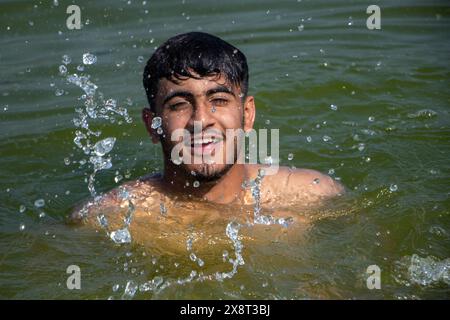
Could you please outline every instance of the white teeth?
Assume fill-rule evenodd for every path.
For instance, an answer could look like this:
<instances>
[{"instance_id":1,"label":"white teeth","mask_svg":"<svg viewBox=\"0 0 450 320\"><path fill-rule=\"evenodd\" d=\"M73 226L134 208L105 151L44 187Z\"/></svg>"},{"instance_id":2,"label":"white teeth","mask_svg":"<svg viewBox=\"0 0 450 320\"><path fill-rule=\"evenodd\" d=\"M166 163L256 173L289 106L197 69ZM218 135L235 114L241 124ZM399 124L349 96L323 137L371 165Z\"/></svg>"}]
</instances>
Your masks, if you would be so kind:
<instances>
[{"instance_id":1,"label":"white teeth","mask_svg":"<svg viewBox=\"0 0 450 320\"><path fill-rule=\"evenodd\" d=\"M219 139L217 138L203 138L205 139L194 140L194 142L193 143L198 145L200 144L215 143L219 141Z\"/></svg>"}]
</instances>

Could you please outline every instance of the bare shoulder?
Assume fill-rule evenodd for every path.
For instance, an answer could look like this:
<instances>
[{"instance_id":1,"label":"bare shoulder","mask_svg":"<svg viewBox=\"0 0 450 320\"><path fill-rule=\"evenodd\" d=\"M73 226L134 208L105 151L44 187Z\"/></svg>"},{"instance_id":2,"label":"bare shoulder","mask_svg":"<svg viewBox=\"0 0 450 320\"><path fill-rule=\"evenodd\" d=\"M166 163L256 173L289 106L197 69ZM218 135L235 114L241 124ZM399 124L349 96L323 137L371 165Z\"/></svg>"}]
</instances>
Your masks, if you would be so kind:
<instances>
[{"instance_id":1,"label":"bare shoulder","mask_svg":"<svg viewBox=\"0 0 450 320\"><path fill-rule=\"evenodd\" d=\"M285 180L288 188L308 190L312 194L324 197L331 197L341 195L346 192L342 184L332 178L328 175L312 169L294 169L286 167L280 167L280 179Z\"/></svg>"},{"instance_id":2,"label":"bare shoulder","mask_svg":"<svg viewBox=\"0 0 450 320\"><path fill-rule=\"evenodd\" d=\"M74 223L79 223L93 216L106 209L123 207L128 206L127 200L133 198L142 199L145 195L150 194L153 187L153 182L152 177L147 176L136 180L127 182L93 199L89 199L78 204L74 207L69 215L69 222Z\"/></svg>"},{"instance_id":3,"label":"bare shoulder","mask_svg":"<svg viewBox=\"0 0 450 320\"><path fill-rule=\"evenodd\" d=\"M267 175L264 176L262 186L262 196L269 200L274 198L287 198L310 201L317 199L329 198L341 195L345 193L345 189L342 184L327 175L315 170L309 169L300 169L281 166L275 174ZM253 179L258 175L258 171L266 167L263 165L254 165L248 168L249 176Z\"/></svg>"}]
</instances>

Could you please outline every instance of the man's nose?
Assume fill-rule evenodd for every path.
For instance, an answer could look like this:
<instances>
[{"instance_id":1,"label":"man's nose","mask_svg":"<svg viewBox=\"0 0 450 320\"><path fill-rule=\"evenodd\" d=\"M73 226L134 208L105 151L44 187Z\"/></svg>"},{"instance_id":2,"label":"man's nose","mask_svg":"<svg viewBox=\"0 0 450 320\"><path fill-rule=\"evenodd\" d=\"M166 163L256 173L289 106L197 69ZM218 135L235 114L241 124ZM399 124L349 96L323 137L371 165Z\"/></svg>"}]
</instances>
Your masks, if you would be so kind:
<instances>
[{"instance_id":1,"label":"man's nose","mask_svg":"<svg viewBox=\"0 0 450 320\"><path fill-rule=\"evenodd\" d=\"M215 118L214 118L212 109L208 102L209 101L201 101L197 103L196 103L193 114L192 115L190 120L190 124L193 128L194 122L195 121L200 122L202 126L203 130L208 127L213 126L215 122Z\"/></svg>"}]
</instances>

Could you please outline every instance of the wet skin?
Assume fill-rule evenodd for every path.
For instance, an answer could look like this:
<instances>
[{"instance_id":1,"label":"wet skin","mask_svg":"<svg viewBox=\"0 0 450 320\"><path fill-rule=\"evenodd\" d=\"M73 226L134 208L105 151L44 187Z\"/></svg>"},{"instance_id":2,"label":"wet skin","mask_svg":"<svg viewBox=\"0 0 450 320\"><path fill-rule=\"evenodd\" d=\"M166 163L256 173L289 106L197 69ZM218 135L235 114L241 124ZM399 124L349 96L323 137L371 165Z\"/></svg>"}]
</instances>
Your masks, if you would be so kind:
<instances>
[{"instance_id":1,"label":"wet skin","mask_svg":"<svg viewBox=\"0 0 450 320\"><path fill-rule=\"evenodd\" d=\"M181 238L173 237L161 237L166 227L173 233L175 229L164 225L176 226L179 236L190 226L202 229L202 224L210 227L207 233L212 237L216 231L222 234L227 222L233 219L243 223L252 219L254 200L249 188L243 188L243 183L256 179L261 169L268 170L267 166L256 164L226 164L225 159L228 152L237 150L234 141L226 141L225 129L241 129L247 131L253 128L256 113L254 99L251 95L244 98L239 88L229 83L223 76L219 75L200 79L188 78L174 82L166 79L160 79L154 112L148 108L144 108L142 116L149 135L154 143L161 143L164 156L164 173L145 177L135 181L126 183L121 187L127 189L135 209L130 229L134 241L169 251L185 247ZM294 219L294 225L307 222L304 217L289 212L289 207L310 209L321 206L326 200L344 194L343 186L328 176L314 170L280 167L276 174L263 176L260 186L260 202L262 210L277 218L288 215ZM177 129L184 129L193 134L195 121L200 122L204 130L213 130L222 134L223 162L208 164L174 164L170 158L170 152L177 142L170 139L171 134ZM72 220L85 220L88 224L99 227L95 217L99 212L108 213L110 227L121 227L123 215L111 213L128 208L128 200L121 198L118 187L104 195L98 203L89 207L88 214L83 217L79 214L79 208L75 209L72 215ZM163 135L151 127L152 121L155 116L162 117ZM198 152L194 145L187 144L182 152ZM167 212L161 215L161 203Z\"/></svg>"}]
</instances>

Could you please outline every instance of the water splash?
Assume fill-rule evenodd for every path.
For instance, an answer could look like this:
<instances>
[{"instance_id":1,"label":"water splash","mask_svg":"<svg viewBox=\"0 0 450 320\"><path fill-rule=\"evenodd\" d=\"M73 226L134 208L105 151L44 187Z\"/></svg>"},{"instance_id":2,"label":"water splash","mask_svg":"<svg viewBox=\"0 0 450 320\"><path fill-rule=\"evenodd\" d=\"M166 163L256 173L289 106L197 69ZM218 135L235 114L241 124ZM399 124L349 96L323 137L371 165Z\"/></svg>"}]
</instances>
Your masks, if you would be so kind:
<instances>
[{"instance_id":1,"label":"water splash","mask_svg":"<svg viewBox=\"0 0 450 320\"><path fill-rule=\"evenodd\" d=\"M90 128L92 120L107 120L112 123L121 122L122 118L128 123L133 122L126 108L119 106L115 99L104 99L103 94L97 91L98 86L90 80L90 75L73 73L66 76L66 81L82 89L83 93L78 100L83 101L83 106L74 108L77 116L72 120L77 130L76 129L74 140L75 145L82 150L84 154L88 157L88 161L83 161L82 163L89 163L93 168L93 172L89 175L88 182L88 189L93 197L96 197L95 182L95 177L98 171L110 169L112 166L111 157L105 157L114 147L116 141L116 137L109 137L95 141L90 140L100 138L101 131L95 131ZM71 61L70 57L66 55L62 57L64 65L60 65L60 74L64 76L68 73L67 68ZM94 64L97 60L96 56L88 53L83 55L83 63L87 65ZM85 70L78 67L77 70Z\"/></svg>"},{"instance_id":2,"label":"water splash","mask_svg":"<svg viewBox=\"0 0 450 320\"><path fill-rule=\"evenodd\" d=\"M263 178L265 174L263 169L259 169L257 177L253 180L244 183L242 187L246 188L250 187L252 196L254 201L254 209L253 224L266 225L272 225L276 224L280 225L284 227L288 227L293 221L293 217L279 218L274 218L270 215L265 215L261 213L261 183Z\"/></svg>"},{"instance_id":3,"label":"water splash","mask_svg":"<svg viewBox=\"0 0 450 320\"><path fill-rule=\"evenodd\" d=\"M396 277L397 282L399 282L408 286L412 284L423 286L428 286L443 283L450 286L450 258L439 260L431 256L423 258L416 254L411 255L413 256L407 256L401 259L397 264L397 268L399 269L399 273ZM402 278L403 276L407 279L406 280Z\"/></svg>"},{"instance_id":4,"label":"water splash","mask_svg":"<svg viewBox=\"0 0 450 320\"><path fill-rule=\"evenodd\" d=\"M232 270L228 272L216 272L215 277L216 281L222 281L225 279L229 279L233 277L237 272L238 266L246 264L242 255L242 251L243 247L242 243L239 239L239 231L241 226L238 222L233 221L228 223L226 229L226 234L228 238L232 241L235 252L235 259L229 258L228 262L229 261L232 265Z\"/></svg>"},{"instance_id":5,"label":"water splash","mask_svg":"<svg viewBox=\"0 0 450 320\"><path fill-rule=\"evenodd\" d=\"M138 286L135 281L131 280L130 279L127 283L123 294L122 297L123 300L128 300L133 298L138 289Z\"/></svg>"},{"instance_id":6,"label":"water splash","mask_svg":"<svg viewBox=\"0 0 450 320\"><path fill-rule=\"evenodd\" d=\"M91 65L96 63L97 61L97 57L94 55L90 53L87 53L83 54L83 63L86 65Z\"/></svg>"},{"instance_id":7,"label":"water splash","mask_svg":"<svg viewBox=\"0 0 450 320\"><path fill-rule=\"evenodd\" d=\"M131 243L131 235L127 227L125 227L125 228L114 231L110 233L110 237L115 243L120 244L127 243Z\"/></svg>"},{"instance_id":8,"label":"water splash","mask_svg":"<svg viewBox=\"0 0 450 320\"><path fill-rule=\"evenodd\" d=\"M127 212L124 218L124 228L113 231L109 234L110 238L117 244L124 244L131 243L132 239L131 235L128 229L131 223L133 215L135 211L135 207L128 192L125 187L120 187L120 195L118 196L127 197L125 198L128 202L128 207Z\"/></svg>"}]
</instances>

